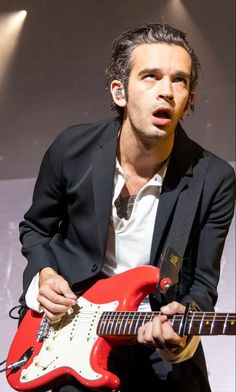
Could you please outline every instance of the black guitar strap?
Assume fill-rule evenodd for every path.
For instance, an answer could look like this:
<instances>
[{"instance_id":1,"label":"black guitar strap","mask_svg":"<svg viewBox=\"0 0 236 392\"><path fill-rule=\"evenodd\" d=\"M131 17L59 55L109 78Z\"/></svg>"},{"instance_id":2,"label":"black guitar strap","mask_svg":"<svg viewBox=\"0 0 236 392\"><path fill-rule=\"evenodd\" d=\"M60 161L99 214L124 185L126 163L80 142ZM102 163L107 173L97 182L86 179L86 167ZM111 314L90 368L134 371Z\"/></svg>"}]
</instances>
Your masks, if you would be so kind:
<instances>
[{"instance_id":1,"label":"black guitar strap","mask_svg":"<svg viewBox=\"0 0 236 392\"><path fill-rule=\"evenodd\" d=\"M198 176L193 177L191 186L180 193L177 203L176 209L170 231L168 236L166 245L163 253L162 253L159 265L160 271L160 278L158 286L158 291L164 293L172 286L178 282L179 272L182 265L183 258L186 248L199 202L201 195L207 169L208 159L206 158L200 160L198 163Z\"/></svg>"}]
</instances>

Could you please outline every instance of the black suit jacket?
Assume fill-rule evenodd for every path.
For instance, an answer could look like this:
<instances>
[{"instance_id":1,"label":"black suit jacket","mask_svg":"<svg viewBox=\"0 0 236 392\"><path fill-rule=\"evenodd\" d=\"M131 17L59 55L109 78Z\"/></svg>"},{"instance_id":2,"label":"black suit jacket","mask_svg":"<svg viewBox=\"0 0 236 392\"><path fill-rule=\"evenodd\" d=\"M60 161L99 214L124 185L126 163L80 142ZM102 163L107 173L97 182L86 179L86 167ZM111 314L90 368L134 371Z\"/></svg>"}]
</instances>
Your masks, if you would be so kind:
<instances>
[{"instance_id":1,"label":"black suit jacket","mask_svg":"<svg viewBox=\"0 0 236 392\"><path fill-rule=\"evenodd\" d=\"M25 220L20 224L21 240L23 244L22 251L29 261L24 273L24 292L33 278L43 267L50 266L64 276L73 288L98 276L102 268L106 247L109 221L111 213L118 134L120 127L120 119L115 117L112 121L74 126L62 132L45 154L36 183L32 206L25 215ZM178 290L170 290L166 296L154 295L154 301L157 308L162 304L175 299L183 303L193 298L203 310L213 311L217 297L217 285L219 277L221 257L225 240L233 214L235 195L235 176L232 167L226 162L207 151L188 138L179 124L176 130L175 141L159 202L153 235L150 264L157 265L166 242L170 229L179 195L194 186L195 180L199 174L199 160L207 160L207 170L200 200L184 257ZM200 345L194 359L207 376ZM186 369L185 363L176 368L181 380L180 368ZM202 391L208 391L207 381L204 389L202 380Z\"/></svg>"},{"instance_id":2,"label":"black suit jacket","mask_svg":"<svg viewBox=\"0 0 236 392\"><path fill-rule=\"evenodd\" d=\"M111 209L117 144L117 136L120 126L120 119L116 118L107 122L74 126L62 132L45 154L36 183L31 207L25 215L25 219L20 225L21 238L23 245L22 251L29 261L24 274L24 290L26 290L34 275L45 266L50 266L63 275L72 286L96 276L102 268L106 246ZM184 259L180 290L183 302L185 296L193 298L203 310L212 310L217 298L216 287L219 277L220 261L225 239L233 214L235 194L235 176L232 167L226 162L205 150L188 138L179 124L176 130L175 142L160 198L152 241L151 264L157 264L171 226L177 200L181 192L186 192L194 183L194 179L198 174L198 164L201 159L208 160L208 168L197 212Z\"/></svg>"}]
</instances>

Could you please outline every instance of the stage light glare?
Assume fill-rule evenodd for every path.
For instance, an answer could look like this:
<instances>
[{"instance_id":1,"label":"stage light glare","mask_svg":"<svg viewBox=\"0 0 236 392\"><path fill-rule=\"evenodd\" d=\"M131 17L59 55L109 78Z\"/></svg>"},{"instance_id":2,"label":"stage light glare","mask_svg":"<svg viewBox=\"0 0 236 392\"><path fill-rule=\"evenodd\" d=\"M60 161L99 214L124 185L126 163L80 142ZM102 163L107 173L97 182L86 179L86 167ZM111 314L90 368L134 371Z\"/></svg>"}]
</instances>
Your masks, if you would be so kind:
<instances>
[{"instance_id":1,"label":"stage light glare","mask_svg":"<svg viewBox=\"0 0 236 392\"><path fill-rule=\"evenodd\" d=\"M26 17L27 13L27 11L26 10L22 10L21 12L20 10L20 14L25 17Z\"/></svg>"},{"instance_id":2,"label":"stage light glare","mask_svg":"<svg viewBox=\"0 0 236 392\"><path fill-rule=\"evenodd\" d=\"M27 15L27 11L26 10L22 10L11 14L10 23L11 29L14 29L15 26L22 26L25 19Z\"/></svg>"},{"instance_id":3,"label":"stage light glare","mask_svg":"<svg viewBox=\"0 0 236 392\"><path fill-rule=\"evenodd\" d=\"M18 14L19 20L24 20L25 19L27 15L27 11L25 10L22 10L21 12L20 10Z\"/></svg>"},{"instance_id":4,"label":"stage light glare","mask_svg":"<svg viewBox=\"0 0 236 392\"><path fill-rule=\"evenodd\" d=\"M10 61L14 53L20 34L23 24L27 14L28 13L24 10L8 14L0 17L0 51L1 55L0 70L0 83L2 84L6 77L6 71L9 69Z\"/></svg>"}]
</instances>

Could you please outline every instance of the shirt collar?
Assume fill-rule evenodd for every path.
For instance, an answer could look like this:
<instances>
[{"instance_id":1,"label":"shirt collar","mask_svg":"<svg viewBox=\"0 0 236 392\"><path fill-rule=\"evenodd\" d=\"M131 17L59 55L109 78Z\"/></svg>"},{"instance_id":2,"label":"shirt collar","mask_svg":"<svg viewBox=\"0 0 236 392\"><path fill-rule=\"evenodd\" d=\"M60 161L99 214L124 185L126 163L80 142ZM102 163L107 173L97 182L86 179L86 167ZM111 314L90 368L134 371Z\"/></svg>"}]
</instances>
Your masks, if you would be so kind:
<instances>
[{"instance_id":1,"label":"shirt collar","mask_svg":"<svg viewBox=\"0 0 236 392\"><path fill-rule=\"evenodd\" d=\"M162 186L164 178L166 174L168 165L170 158L168 158L164 164L158 172L154 174L154 176L149 180L148 185L161 186ZM115 182L116 182L119 175L121 175L123 178L124 180L124 173L122 168L119 162L118 158L116 158L116 163L115 178Z\"/></svg>"}]
</instances>

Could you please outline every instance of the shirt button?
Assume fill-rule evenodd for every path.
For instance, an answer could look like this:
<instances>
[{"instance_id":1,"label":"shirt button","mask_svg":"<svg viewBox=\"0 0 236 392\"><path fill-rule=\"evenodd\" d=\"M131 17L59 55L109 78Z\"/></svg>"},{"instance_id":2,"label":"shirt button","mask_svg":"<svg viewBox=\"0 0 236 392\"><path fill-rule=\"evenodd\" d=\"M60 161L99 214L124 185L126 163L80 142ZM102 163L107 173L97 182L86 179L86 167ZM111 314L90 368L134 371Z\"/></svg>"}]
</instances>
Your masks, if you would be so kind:
<instances>
[{"instance_id":1,"label":"shirt button","mask_svg":"<svg viewBox=\"0 0 236 392\"><path fill-rule=\"evenodd\" d=\"M99 267L95 264L94 264L91 269L91 272L95 272L98 268Z\"/></svg>"}]
</instances>

